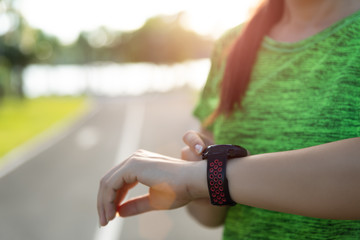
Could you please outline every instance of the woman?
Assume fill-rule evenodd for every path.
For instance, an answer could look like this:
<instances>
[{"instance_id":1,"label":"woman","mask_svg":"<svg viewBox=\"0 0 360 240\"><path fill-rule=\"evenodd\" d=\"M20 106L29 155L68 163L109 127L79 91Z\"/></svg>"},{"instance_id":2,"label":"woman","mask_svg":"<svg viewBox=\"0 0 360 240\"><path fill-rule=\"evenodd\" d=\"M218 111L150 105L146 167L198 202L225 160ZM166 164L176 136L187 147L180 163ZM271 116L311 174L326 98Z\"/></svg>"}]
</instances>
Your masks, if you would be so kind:
<instances>
[{"instance_id":1,"label":"woman","mask_svg":"<svg viewBox=\"0 0 360 240\"><path fill-rule=\"evenodd\" d=\"M200 133L191 131L185 134L184 141L189 147L183 150L182 160L143 151L139 151L107 174L101 181L98 197L98 209L101 225L105 225L119 212L122 217L157 209L170 209L187 205L192 215L202 223L209 226L225 224L224 239L360 239L360 42L360 2L355 0L266 0L246 25L232 30L218 42L214 52L210 74L195 114L206 125ZM209 144L239 144L251 152L251 156L228 160L226 175L231 198L238 204L233 207L219 207L210 205L207 181L207 162L200 160L200 154ZM138 182L149 186L149 194L123 203L126 192ZM221 80L221 93L217 89Z\"/></svg>"}]
</instances>

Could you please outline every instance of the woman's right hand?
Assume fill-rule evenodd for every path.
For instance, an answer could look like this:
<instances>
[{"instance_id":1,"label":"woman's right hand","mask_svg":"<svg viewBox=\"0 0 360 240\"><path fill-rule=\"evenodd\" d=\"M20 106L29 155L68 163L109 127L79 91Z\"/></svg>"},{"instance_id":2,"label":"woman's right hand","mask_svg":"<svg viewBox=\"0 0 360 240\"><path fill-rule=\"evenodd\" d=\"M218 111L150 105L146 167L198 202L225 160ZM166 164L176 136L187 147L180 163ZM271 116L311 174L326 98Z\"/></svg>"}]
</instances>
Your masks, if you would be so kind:
<instances>
[{"instance_id":1,"label":"woman's right hand","mask_svg":"<svg viewBox=\"0 0 360 240\"><path fill-rule=\"evenodd\" d=\"M181 159L188 161L198 161L202 160L201 155L201 154L206 147L214 144L214 142L210 133L203 130L200 132L198 132L191 130L187 132L183 135L183 140L186 145L182 150L181 153Z\"/></svg>"}]
</instances>

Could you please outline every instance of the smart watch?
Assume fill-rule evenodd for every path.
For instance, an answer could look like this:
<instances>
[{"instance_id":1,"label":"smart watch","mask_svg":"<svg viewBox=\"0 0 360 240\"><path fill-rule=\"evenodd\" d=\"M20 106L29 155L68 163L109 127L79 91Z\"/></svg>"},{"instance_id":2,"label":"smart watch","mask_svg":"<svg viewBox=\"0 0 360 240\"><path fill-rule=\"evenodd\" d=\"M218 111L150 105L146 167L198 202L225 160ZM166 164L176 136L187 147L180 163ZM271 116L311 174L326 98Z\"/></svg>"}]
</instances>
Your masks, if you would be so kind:
<instances>
[{"instance_id":1,"label":"smart watch","mask_svg":"<svg viewBox=\"0 0 360 240\"><path fill-rule=\"evenodd\" d=\"M221 206L225 205L232 206L236 204L231 198L230 196L227 177L226 176L226 164L228 159L240 157L244 157L248 155L248 151L244 148L240 146L234 145L210 145L203 151L202 155L202 159L207 159L207 180L210 198L212 205Z\"/></svg>"}]
</instances>

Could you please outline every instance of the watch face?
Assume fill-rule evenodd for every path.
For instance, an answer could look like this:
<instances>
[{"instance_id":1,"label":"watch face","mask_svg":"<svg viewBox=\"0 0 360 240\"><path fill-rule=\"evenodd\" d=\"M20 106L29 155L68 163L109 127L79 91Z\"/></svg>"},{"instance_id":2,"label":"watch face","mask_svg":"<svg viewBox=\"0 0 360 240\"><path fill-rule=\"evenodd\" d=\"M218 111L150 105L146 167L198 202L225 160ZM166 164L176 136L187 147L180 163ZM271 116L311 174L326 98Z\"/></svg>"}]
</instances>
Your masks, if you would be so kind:
<instances>
[{"instance_id":1,"label":"watch face","mask_svg":"<svg viewBox=\"0 0 360 240\"><path fill-rule=\"evenodd\" d=\"M224 155L228 157L228 158L241 157L247 156L247 152L248 153L246 149L240 146L234 145L211 145L207 147L202 154L202 158L205 159L207 159L209 155Z\"/></svg>"}]
</instances>

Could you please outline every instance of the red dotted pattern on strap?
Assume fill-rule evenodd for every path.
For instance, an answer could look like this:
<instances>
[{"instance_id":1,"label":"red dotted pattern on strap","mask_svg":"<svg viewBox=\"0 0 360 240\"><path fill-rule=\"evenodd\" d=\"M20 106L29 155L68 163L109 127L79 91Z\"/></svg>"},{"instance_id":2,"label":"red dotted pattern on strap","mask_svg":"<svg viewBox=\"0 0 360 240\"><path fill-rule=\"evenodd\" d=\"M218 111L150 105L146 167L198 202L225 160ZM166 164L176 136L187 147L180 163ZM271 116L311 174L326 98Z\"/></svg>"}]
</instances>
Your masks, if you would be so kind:
<instances>
[{"instance_id":1,"label":"red dotted pattern on strap","mask_svg":"<svg viewBox=\"0 0 360 240\"><path fill-rule=\"evenodd\" d=\"M224 181L224 177L222 173L223 162L222 162L217 159L215 159L215 160L209 163L209 177L210 179L209 184L210 184L209 188L211 197L213 202L221 205L222 204L227 204L227 200L225 197L224 189L223 185Z\"/></svg>"}]
</instances>

